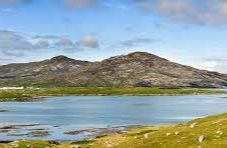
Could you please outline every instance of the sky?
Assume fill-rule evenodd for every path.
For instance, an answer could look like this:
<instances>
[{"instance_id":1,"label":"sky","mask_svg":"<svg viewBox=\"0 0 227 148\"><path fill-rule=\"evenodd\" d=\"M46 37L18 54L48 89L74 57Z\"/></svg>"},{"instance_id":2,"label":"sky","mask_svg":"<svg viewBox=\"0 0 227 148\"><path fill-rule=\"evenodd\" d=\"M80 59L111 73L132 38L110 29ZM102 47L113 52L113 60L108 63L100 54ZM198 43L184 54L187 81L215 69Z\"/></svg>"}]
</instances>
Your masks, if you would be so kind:
<instances>
[{"instance_id":1,"label":"sky","mask_svg":"<svg viewBox=\"0 0 227 148\"><path fill-rule=\"evenodd\" d=\"M168 60L206 70L216 71L227 74L227 0L204 0L200 1L196 0L0 0L0 65L25 62L36 61L47 59L60 55L64 55L75 59L93 61L99 61L112 56L127 54L131 52L140 51L149 52L168 59Z\"/></svg>"}]
</instances>

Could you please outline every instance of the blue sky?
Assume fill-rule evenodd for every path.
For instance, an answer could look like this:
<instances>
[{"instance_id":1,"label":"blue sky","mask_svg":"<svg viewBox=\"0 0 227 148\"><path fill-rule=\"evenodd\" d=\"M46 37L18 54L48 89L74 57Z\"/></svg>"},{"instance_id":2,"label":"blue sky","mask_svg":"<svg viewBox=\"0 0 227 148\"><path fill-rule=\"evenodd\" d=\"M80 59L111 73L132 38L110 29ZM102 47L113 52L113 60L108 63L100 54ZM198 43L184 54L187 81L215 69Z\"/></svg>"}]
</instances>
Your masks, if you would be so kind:
<instances>
[{"instance_id":1,"label":"blue sky","mask_svg":"<svg viewBox=\"0 0 227 148\"><path fill-rule=\"evenodd\" d=\"M112 56L126 54L135 51L144 51L159 55L170 60L195 67L197 68L227 73L227 0L205 0L201 1L193 0L94 0L0 0L0 65L11 63L25 62L41 60L59 55L65 55L77 59L93 61L99 61Z\"/></svg>"}]
</instances>

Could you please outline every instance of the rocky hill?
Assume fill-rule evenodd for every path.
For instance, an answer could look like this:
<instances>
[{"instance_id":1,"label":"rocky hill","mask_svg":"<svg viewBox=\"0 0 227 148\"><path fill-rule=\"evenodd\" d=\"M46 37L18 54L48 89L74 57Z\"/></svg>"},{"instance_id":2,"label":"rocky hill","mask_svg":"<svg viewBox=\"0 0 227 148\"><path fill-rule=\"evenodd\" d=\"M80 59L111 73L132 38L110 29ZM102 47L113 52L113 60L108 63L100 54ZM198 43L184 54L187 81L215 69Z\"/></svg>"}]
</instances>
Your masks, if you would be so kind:
<instances>
[{"instance_id":1,"label":"rocky hill","mask_svg":"<svg viewBox=\"0 0 227 148\"><path fill-rule=\"evenodd\" d=\"M216 87L218 88L227 86L227 75L215 72L211 72L197 69L172 62L152 54L144 52L135 52L127 55L124 55L112 57L99 62L92 62L76 60L61 56L55 57L49 60L37 62L18 64L12 64L0 66L0 84L3 86L36 86L40 87L51 86L67 86L90 87L150 87L154 86L165 87Z\"/></svg>"}]
</instances>

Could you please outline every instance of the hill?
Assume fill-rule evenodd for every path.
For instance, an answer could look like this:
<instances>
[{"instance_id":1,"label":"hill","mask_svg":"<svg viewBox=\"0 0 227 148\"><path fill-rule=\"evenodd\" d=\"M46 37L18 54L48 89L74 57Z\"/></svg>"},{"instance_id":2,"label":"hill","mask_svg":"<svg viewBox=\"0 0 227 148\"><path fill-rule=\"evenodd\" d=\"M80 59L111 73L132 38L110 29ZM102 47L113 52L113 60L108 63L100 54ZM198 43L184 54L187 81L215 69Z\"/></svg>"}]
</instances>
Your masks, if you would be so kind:
<instances>
[{"instance_id":1,"label":"hill","mask_svg":"<svg viewBox=\"0 0 227 148\"><path fill-rule=\"evenodd\" d=\"M227 75L198 69L172 62L168 60L146 52L135 52L127 55L124 55L112 57L99 62L92 62L76 60L63 56L58 56L51 59L38 62L25 63L4 65L5 66L0 66L0 85L5 86L31 86L42 87L65 86L88 87L160 87L188 87L219 88L227 86Z\"/></svg>"}]
</instances>

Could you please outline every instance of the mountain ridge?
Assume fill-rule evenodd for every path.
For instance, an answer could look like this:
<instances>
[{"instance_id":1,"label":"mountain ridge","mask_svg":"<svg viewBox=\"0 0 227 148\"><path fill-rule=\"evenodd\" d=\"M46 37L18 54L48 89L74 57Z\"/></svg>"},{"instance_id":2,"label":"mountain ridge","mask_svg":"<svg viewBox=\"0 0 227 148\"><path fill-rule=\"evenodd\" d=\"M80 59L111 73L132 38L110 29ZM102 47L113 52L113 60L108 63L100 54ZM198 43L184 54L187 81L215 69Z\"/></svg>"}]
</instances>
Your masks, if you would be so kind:
<instances>
[{"instance_id":1,"label":"mountain ridge","mask_svg":"<svg viewBox=\"0 0 227 148\"><path fill-rule=\"evenodd\" d=\"M227 75L216 72L212 72L204 70L200 70L192 67L172 62L166 59L150 53L144 52L135 52L125 55L115 56L96 62L92 62L72 59L62 55L54 57L50 59L37 62L24 63L16 64L17 63L0 66L0 85L5 86L37 86L42 87L65 86L88 87L205 87L219 88L227 86Z\"/></svg>"}]
</instances>

